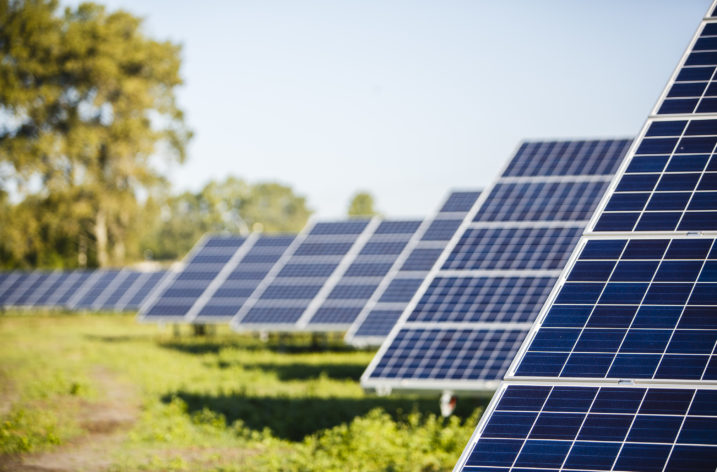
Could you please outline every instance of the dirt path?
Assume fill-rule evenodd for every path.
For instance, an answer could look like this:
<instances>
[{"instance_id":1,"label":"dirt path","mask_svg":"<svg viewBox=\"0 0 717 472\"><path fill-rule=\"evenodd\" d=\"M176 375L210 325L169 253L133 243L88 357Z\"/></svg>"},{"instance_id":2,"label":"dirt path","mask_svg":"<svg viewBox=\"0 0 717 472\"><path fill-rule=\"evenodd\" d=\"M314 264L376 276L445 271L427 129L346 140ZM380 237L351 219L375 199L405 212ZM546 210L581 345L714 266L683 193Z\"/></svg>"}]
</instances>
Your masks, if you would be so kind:
<instances>
[{"instance_id":1,"label":"dirt path","mask_svg":"<svg viewBox=\"0 0 717 472\"><path fill-rule=\"evenodd\" d=\"M139 396L133 387L119 380L113 373L102 367L97 367L91 374L103 401L84 405L80 411L79 422L86 433L67 444L49 452L27 455L20 458L16 464L9 464L3 469L0 465L0 470L19 472L37 472L102 471L110 466L113 453L121 444L131 426L138 418L140 405Z\"/></svg>"}]
</instances>

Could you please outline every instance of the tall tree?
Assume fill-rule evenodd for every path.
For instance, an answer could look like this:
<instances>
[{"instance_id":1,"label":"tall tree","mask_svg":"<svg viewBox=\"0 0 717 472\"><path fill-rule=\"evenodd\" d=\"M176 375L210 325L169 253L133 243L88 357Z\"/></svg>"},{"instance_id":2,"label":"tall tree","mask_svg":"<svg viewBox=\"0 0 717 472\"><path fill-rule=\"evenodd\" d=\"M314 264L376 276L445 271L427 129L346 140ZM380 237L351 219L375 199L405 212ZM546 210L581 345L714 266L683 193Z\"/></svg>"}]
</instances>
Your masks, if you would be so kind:
<instances>
[{"instance_id":1,"label":"tall tree","mask_svg":"<svg viewBox=\"0 0 717 472\"><path fill-rule=\"evenodd\" d=\"M374 198L371 194L365 191L359 191L351 199L348 209L348 217L369 217L379 215L379 213L375 208Z\"/></svg>"},{"instance_id":2,"label":"tall tree","mask_svg":"<svg viewBox=\"0 0 717 472\"><path fill-rule=\"evenodd\" d=\"M150 191L165 183L152 160L158 157L180 162L185 159L185 145L191 136L175 97L176 88L182 83L180 75L180 45L152 40L141 31L141 20L124 11L108 13L103 6L89 3L58 13L58 2L54 0L0 0L0 172L0 189L34 201L27 209L47 210L47 204L61 206L62 212L42 216L49 219L72 218L74 225L66 225L61 221L48 221L47 227L75 240L79 263L88 259L88 248L93 247L93 258L99 266L125 259L126 245L136 214L138 193Z\"/></svg>"}]
</instances>

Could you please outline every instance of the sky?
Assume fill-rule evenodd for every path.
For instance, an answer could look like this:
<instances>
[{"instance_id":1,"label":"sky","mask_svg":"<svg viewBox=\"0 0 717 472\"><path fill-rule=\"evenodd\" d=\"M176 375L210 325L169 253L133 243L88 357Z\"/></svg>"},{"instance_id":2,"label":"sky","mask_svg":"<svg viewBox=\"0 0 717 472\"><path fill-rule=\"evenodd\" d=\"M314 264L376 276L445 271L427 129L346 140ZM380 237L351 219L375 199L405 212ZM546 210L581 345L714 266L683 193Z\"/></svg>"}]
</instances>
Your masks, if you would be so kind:
<instances>
[{"instance_id":1,"label":"sky","mask_svg":"<svg viewBox=\"0 0 717 472\"><path fill-rule=\"evenodd\" d=\"M435 211L450 189L473 189L488 186L522 139L633 137L638 133L710 4L710 0L329 0L240 0L236 1L142 0L105 0L109 10L122 8L144 18L144 31L154 38L182 43L184 84L178 92L179 102L195 135L188 148L188 162L168 170L175 191L198 190L210 180L234 175L252 182L275 181L288 185L305 198L318 217L345 217L351 196L360 190L372 193L378 208L386 217L423 216Z\"/></svg>"}]
</instances>

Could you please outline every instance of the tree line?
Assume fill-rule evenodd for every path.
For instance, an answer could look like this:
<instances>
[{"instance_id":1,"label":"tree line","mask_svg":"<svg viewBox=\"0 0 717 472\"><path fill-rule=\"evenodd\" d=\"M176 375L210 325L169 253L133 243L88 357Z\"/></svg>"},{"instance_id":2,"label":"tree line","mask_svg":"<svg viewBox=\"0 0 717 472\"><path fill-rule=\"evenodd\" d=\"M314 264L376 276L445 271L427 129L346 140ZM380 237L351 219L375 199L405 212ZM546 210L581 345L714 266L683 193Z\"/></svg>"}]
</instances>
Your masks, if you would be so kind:
<instances>
[{"instance_id":1,"label":"tree line","mask_svg":"<svg viewBox=\"0 0 717 472\"><path fill-rule=\"evenodd\" d=\"M57 0L0 0L0 268L61 268L117 266L145 259L176 259L185 254L203 233L227 231L243 233L259 229L268 232L296 232L302 228L311 213L304 198L285 185L271 182L251 183L234 177L208 183L201 191L172 194L166 176L159 169L170 163L182 164L186 159L186 147L192 136L175 96L180 85L181 45L148 37L142 30L142 20L123 10L108 12L102 5L91 3L60 9ZM350 205L349 216L374 214L372 196L360 191Z\"/></svg>"}]
</instances>

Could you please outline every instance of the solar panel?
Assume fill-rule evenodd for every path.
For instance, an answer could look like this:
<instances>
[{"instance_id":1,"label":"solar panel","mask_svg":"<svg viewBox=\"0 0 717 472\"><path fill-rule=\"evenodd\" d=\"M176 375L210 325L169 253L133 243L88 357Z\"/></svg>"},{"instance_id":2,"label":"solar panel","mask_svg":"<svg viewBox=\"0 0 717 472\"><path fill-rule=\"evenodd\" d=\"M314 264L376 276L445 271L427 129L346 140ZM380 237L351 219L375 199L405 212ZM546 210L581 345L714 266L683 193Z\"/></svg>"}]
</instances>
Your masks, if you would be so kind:
<instances>
[{"instance_id":1,"label":"solar panel","mask_svg":"<svg viewBox=\"0 0 717 472\"><path fill-rule=\"evenodd\" d=\"M39 274L34 272L26 272L24 271L19 273L17 277L10 283L0 298L3 306L14 306L16 300L32 283L35 278L37 278Z\"/></svg>"},{"instance_id":2,"label":"solar panel","mask_svg":"<svg viewBox=\"0 0 717 472\"><path fill-rule=\"evenodd\" d=\"M89 282L84 285L83 289L78 291L78 294L68 302L68 307L74 310L87 310L92 308L105 291L120 274L120 270L108 269L100 269L95 272Z\"/></svg>"},{"instance_id":3,"label":"solar panel","mask_svg":"<svg viewBox=\"0 0 717 472\"><path fill-rule=\"evenodd\" d=\"M295 235L259 235L247 250L226 265L204 294L187 316L188 321L198 323L215 322L225 322L234 316L294 240Z\"/></svg>"},{"instance_id":4,"label":"solar panel","mask_svg":"<svg viewBox=\"0 0 717 472\"><path fill-rule=\"evenodd\" d=\"M232 328L239 330L293 330L302 329L296 324L305 312L311 307L314 299L324 297L347 268L353 258L364 245L379 223L378 219L366 220L311 222L295 239L248 297L232 321Z\"/></svg>"},{"instance_id":5,"label":"solar panel","mask_svg":"<svg viewBox=\"0 0 717 472\"><path fill-rule=\"evenodd\" d=\"M9 297L7 301L8 305L23 307L31 306L32 302L31 300L35 298L37 293L46 281L50 273L43 271L33 271L29 276L25 283L15 292L16 297Z\"/></svg>"},{"instance_id":6,"label":"solar panel","mask_svg":"<svg viewBox=\"0 0 717 472\"><path fill-rule=\"evenodd\" d=\"M595 215L510 368L457 465L455 470L476 471L558 470L629 471L714 471L717 467L717 258L715 239L717 219L710 185L717 172L711 163L715 153L717 113L710 88L717 63L713 38L717 35L717 22L707 17L700 28Z\"/></svg>"},{"instance_id":7,"label":"solar panel","mask_svg":"<svg viewBox=\"0 0 717 472\"><path fill-rule=\"evenodd\" d=\"M421 220L382 220L349 264L345 264L343 273L334 273L334 283L328 283L322 288L323 293L316 297L297 322L299 329L309 329L313 331L342 331L351 325L381 283L383 277L391 268L421 224Z\"/></svg>"},{"instance_id":8,"label":"solar panel","mask_svg":"<svg viewBox=\"0 0 717 472\"><path fill-rule=\"evenodd\" d=\"M238 236L216 235L210 235L202 238L187 256L184 266L180 271L174 272L163 281L162 285L151 299L141 306L138 318L143 321L184 321L197 300L205 291L227 263L240 251L247 238ZM256 234L249 237L255 238Z\"/></svg>"},{"instance_id":9,"label":"solar panel","mask_svg":"<svg viewBox=\"0 0 717 472\"><path fill-rule=\"evenodd\" d=\"M155 297L157 293L163 286L163 281L173 276L173 272L169 271L158 271L156 272L144 272L140 274L132 285L128 288L126 293L119 299L113 309L118 310L138 310Z\"/></svg>"},{"instance_id":10,"label":"solar panel","mask_svg":"<svg viewBox=\"0 0 717 472\"><path fill-rule=\"evenodd\" d=\"M463 219L480 195L480 191L453 191L434 216L423 221L386 271L377 288L368 300L364 303L354 321L346 333L345 340L350 343L359 346L380 344L385 338L433 265Z\"/></svg>"},{"instance_id":11,"label":"solar panel","mask_svg":"<svg viewBox=\"0 0 717 472\"><path fill-rule=\"evenodd\" d=\"M42 306L41 301L45 299L45 297L49 295L54 288L57 287L62 280L65 274L63 271L54 271L46 274L41 283L37 285L32 294L27 297L26 304L29 306Z\"/></svg>"},{"instance_id":12,"label":"solar panel","mask_svg":"<svg viewBox=\"0 0 717 472\"><path fill-rule=\"evenodd\" d=\"M552 289L588 221L630 145L630 139L532 142L522 144L497 180L476 202L460 223L443 252L402 313L400 318L362 378L362 386L379 390L403 389L476 391L495 388L502 377Z\"/></svg>"},{"instance_id":13,"label":"solar panel","mask_svg":"<svg viewBox=\"0 0 717 472\"><path fill-rule=\"evenodd\" d=\"M96 298L92 304L92 308L95 310L114 310L116 303L132 284L137 279L138 272L127 269L122 269L113 280L109 283L104 291Z\"/></svg>"}]
</instances>

